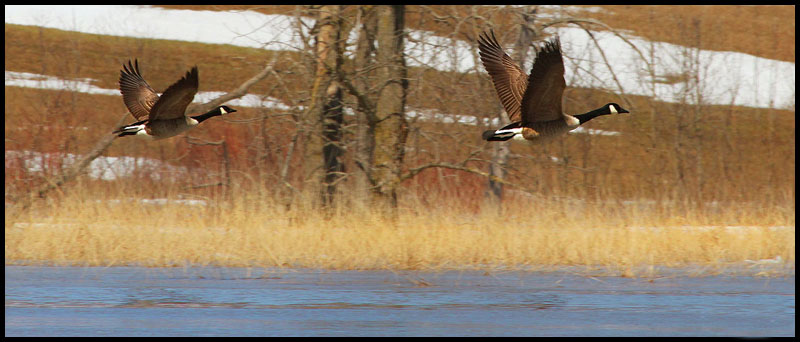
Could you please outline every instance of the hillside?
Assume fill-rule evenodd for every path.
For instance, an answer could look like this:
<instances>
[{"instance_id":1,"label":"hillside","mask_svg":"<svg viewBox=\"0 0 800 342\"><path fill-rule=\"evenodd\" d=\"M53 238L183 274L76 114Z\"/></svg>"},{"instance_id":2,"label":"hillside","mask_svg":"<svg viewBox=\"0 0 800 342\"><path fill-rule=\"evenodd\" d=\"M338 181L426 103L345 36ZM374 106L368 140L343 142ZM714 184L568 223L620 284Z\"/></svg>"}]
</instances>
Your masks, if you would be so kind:
<instances>
[{"instance_id":1,"label":"hillside","mask_svg":"<svg viewBox=\"0 0 800 342\"><path fill-rule=\"evenodd\" d=\"M536 165L547 159L569 160L582 155L580 168L594 170L588 173L569 171L569 165L545 164L539 168L551 169L548 178L561 177L563 173L606 178L602 175L612 171L616 175L607 179L617 190L644 173L675 168L679 158L691 158L696 167L670 172L702 174L703 179L693 179L694 187L728 178L736 182L752 183L754 179L769 183L793 180L793 173L766 174L749 166L765 164L752 160L769 155L776 159L768 164L791 162L777 167L784 170L793 168L793 130L781 130L793 126L794 114L787 111L768 111L769 120L759 120L767 111L733 107L707 107L689 119L660 113L696 110L659 102L644 103L647 98L630 97L636 114L627 120L601 120L592 123L591 129L621 132L621 137L584 137L564 140L558 154L548 151L526 151L524 146L513 146L519 155L534 154ZM58 76L65 79L89 78L95 87L116 90L118 62L134 56L141 60L146 77L155 88L163 89L188 65L200 64L202 78L214 82L203 82L201 91L224 91L232 88L261 68L261 63L280 53L275 69L281 71L281 88L273 80L256 85L251 92L270 96L291 107L302 107L308 91L301 76L308 72L298 53L227 46L223 49L207 44L85 34L49 29L6 24L6 70ZM85 114L80 117L61 114L69 117L66 127L80 126L81 121L97 122L86 133L69 139L75 141L68 152L77 153L117 119L107 112L123 112L124 108L118 99L103 99L104 106L92 106L99 96L86 96L85 105L80 104L83 95L7 87L7 92L20 92L19 96L6 97L6 122L7 150L27 150L40 144L35 150L46 152L59 151L64 145L57 136L69 137L73 132L49 132L52 139L31 145L25 127L55 115L51 110L64 111L63 96L68 96L71 108ZM484 118L497 108L493 92L484 74L455 74L423 68L412 68L409 107ZM248 147L246 141L276 139L256 136L240 124L231 122L219 124L238 157L233 159L245 161L241 167L253 167L252 146ZM718 26L728 22L704 9L699 11L673 11L670 16L678 23L675 32L686 29L682 23L689 21L712 22ZM672 7L612 7L610 13L640 18L646 15L662 18ZM411 6L408 16L409 29L443 30L423 14L425 9ZM787 15L782 7L754 8L744 16L756 28L773 15L780 17ZM473 132L481 131L484 127L458 127L454 139L466 141L465 147L479 148L482 143ZM568 105L568 111L582 111L589 105L604 101L602 92L574 89L586 93L574 110ZM109 152L113 155L131 155L137 150L149 157L154 157L138 144L118 144ZM772 50L759 46L759 55L767 57L786 56L787 44L776 44ZM703 141L702 151L658 149L658 145L697 145L696 141ZM167 159L176 158L191 147L178 144L160 152ZM244 122L256 120L264 114L248 108L239 113L236 121ZM739 166L747 177L719 175L726 169L722 164ZM669 30L647 31L630 33L644 37L674 39L664 34ZM267 14L292 13L294 7L254 8ZM677 138L674 129L691 121L691 136ZM290 123L266 116L270 127L289 127ZM282 153L280 147L288 143L288 139L271 141L276 150L262 153ZM628 156L606 155L613 150L605 145L622 147ZM641 171L642 160L651 160L650 172ZM201 130L195 133L212 141L222 136L208 136ZM596 17L598 10L585 10L579 14ZM493 13L496 18L509 17L509 13L501 11ZM776 133L768 137L759 136L759 129ZM445 6L431 8L442 13L453 9ZM613 16L607 23L613 28L616 23L629 21L616 21ZM671 167L663 167L654 160L666 160ZM590 143L592 152L581 151L581 147ZM38 103L38 107L22 106L26 101ZM601 161L615 160L613 165L596 164ZM219 10L214 6L188 8ZM774 125L790 119L793 125ZM419 150L435 150L435 147L421 146ZM746 37L739 35L736 42L747 41ZM725 123L727 130L719 130L719 123ZM764 141L756 146L748 142L755 140ZM43 98L43 101L30 101L31 97ZM730 158L732 149L739 153ZM723 35L714 42L726 40Z\"/></svg>"}]
</instances>

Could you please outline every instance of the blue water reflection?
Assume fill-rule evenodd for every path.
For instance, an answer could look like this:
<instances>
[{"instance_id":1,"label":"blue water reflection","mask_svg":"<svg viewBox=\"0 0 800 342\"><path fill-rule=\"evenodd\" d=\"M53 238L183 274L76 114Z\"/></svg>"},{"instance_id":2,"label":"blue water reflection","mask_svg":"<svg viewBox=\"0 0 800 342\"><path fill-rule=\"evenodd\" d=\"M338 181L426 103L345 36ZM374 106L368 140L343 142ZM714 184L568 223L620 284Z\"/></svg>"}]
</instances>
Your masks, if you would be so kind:
<instances>
[{"instance_id":1,"label":"blue water reflection","mask_svg":"<svg viewBox=\"0 0 800 342\"><path fill-rule=\"evenodd\" d=\"M741 336L795 336L794 276L781 278L728 277L671 277L652 280L609 277L595 278L563 273L508 272L504 273L466 272L429 273L374 271L263 270L231 268L148 268L126 267L98 268L5 266L5 336L445 336Z\"/></svg>"}]
</instances>

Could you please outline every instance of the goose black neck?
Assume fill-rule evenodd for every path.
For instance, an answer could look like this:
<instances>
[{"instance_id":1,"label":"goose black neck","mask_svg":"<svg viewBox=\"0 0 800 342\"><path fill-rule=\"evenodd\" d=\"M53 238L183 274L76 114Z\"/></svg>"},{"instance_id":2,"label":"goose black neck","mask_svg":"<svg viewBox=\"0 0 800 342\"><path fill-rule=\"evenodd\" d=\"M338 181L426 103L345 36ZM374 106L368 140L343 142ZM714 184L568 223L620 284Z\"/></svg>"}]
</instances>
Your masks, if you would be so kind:
<instances>
[{"instance_id":1,"label":"goose black neck","mask_svg":"<svg viewBox=\"0 0 800 342\"><path fill-rule=\"evenodd\" d=\"M603 107L590 111L586 113L582 114L572 115L576 118L579 119L581 125L588 121L596 117L610 114L610 113L607 106L603 106Z\"/></svg>"},{"instance_id":2,"label":"goose black neck","mask_svg":"<svg viewBox=\"0 0 800 342\"><path fill-rule=\"evenodd\" d=\"M221 115L221 114L218 108L216 108L206 113L199 115L191 117L199 122L197 123L203 122L203 121L212 117Z\"/></svg>"}]
</instances>

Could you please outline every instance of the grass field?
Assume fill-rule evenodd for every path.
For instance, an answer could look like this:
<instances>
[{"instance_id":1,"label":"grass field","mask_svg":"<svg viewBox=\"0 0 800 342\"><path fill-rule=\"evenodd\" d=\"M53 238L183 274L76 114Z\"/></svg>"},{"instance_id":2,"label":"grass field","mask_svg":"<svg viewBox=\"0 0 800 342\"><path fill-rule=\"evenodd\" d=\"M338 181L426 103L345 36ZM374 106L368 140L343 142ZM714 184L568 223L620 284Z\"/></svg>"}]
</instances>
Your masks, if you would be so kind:
<instances>
[{"instance_id":1,"label":"grass field","mask_svg":"<svg viewBox=\"0 0 800 342\"><path fill-rule=\"evenodd\" d=\"M487 202L485 177L449 169L430 169L403 183L396 216L358 196L356 176L344 180L336 207L319 211L304 172L302 138L293 146L299 112L240 107L235 119L213 119L214 130L200 127L187 135L206 141L225 141L225 147L192 144L183 136L160 142L117 140L105 155L156 159L188 170L183 179L155 181L147 169L137 170L134 176L105 182L82 176L20 212L8 200L48 181L64 167L60 161L49 162L36 172L25 167L25 161L9 158L9 151L83 154L125 113L121 97L6 86L5 93L6 200L5 221L5 264L184 266L188 264L224 266L426 270L475 269L536 269L566 266L611 267L615 275L638 276L649 266L682 267L699 265L711 273L778 256L790 274L795 264L795 110L665 103L639 96L627 96L634 114L622 120L594 120L590 128L620 132L620 136L567 135L564 139L541 147L514 145L506 179L520 186L508 186L501 206ZM296 108L308 104L311 66L301 53L150 39L111 37L5 24L5 70L75 78L91 78L97 87L116 89L119 61L134 57L148 61L145 78L160 91L193 64L201 65L201 91L227 91L253 75L278 53L278 76L253 87L250 92L268 95ZM588 16L649 39L680 44L691 38L697 48L750 53L765 58L794 61L794 6L600 6L608 12L585 12ZM498 103L486 75L448 73L424 68L410 69L409 107L479 116L496 111ZM457 163L476 151L467 166L486 171L492 148L476 134L488 127L415 121L407 142L406 169L434 161ZM410 6L406 17L409 27L446 33L455 31L453 20L470 15L468 7ZM570 88L566 111L581 111L617 95L590 89ZM503 10L489 13L481 6L476 10L495 23L512 22L514 17ZM294 6L256 8L267 13L292 13ZM349 153L345 157L351 177L358 170ZM345 132L345 141L354 141L354 128ZM465 24L457 27L464 33L474 29ZM279 176L284 165L289 171L285 180ZM195 9L229 9L220 7L191 6Z\"/></svg>"},{"instance_id":2,"label":"grass field","mask_svg":"<svg viewBox=\"0 0 800 342\"><path fill-rule=\"evenodd\" d=\"M393 219L380 210L364 206L364 201L354 200L337 211L323 212L312 210L302 198L288 207L278 200L244 194L228 201L190 202L174 198L164 203L143 202L138 195L111 194L105 198L86 193L71 193L40 203L29 212L6 215L5 254L7 264L37 264L98 266L137 265L153 267L196 265L341 269L443 270L478 269L537 270L566 266L611 267L613 275L648 276L636 270L654 266L669 267L702 266L709 274L743 267L743 261L780 258L794 271L795 239L793 207L777 208L716 207L702 209L679 203L625 203L616 201L591 203L579 200L526 198L504 204L500 209L488 203L477 211L457 206L428 207L407 202ZM747 227L728 227L732 223Z\"/></svg>"}]
</instances>

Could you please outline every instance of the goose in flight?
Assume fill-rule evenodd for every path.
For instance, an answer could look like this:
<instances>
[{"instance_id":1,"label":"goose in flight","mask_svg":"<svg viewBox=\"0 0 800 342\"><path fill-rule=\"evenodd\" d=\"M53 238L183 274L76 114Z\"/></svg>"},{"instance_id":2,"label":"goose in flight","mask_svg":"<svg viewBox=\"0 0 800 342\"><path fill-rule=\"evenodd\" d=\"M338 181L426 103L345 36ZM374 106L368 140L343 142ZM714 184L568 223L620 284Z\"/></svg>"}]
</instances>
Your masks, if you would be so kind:
<instances>
[{"instance_id":1,"label":"goose in flight","mask_svg":"<svg viewBox=\"0 0 800 342\"><path fill-rule=\"evenodd\" d=\"M168 138L189 130L204 121L212 117L231 113L237 111L227 106L219 106L208 112L197 116L188 116L184 114L187 107L192 101L198 90L198 70L195 65L185 76L167 88L161 96L143 79L140 73L137 59L133 65L129 60L127 65L123 65L119 81L120 89L125 105L138 122L120 127L113 132L120 137L130 135L143 136L154 140Z\"/></svg>"},{"instance_id":2,"label":"goose in flight","mask_svg":"<svg viewBox=\"0 0 800 342\"><path fill-rule=\"evenodd\" d=\"M564 67L559 38L556 38L545 43L543 48L537 49L536 56L530 75L526 75L516 63L505 53L492 32L490 37L485 31L478 40L480 58L491 78L498 96L512 123L498 130L487 130L482 135L483 139L489 141L505 141L513 138L534 143L545 141L574 129L594 118L602 115L630 113L616 103L609 103L597 109L582 114L570 115L562 112L562 99L566 83L564 77Z\"/></svg>"}]
</instances>

